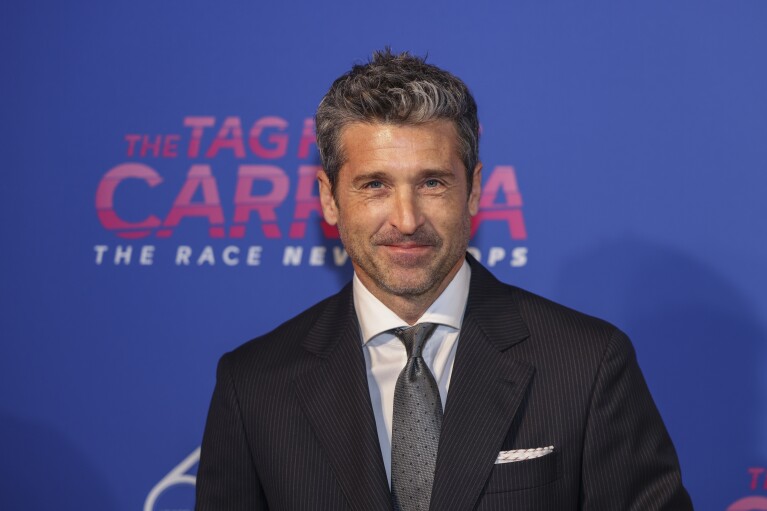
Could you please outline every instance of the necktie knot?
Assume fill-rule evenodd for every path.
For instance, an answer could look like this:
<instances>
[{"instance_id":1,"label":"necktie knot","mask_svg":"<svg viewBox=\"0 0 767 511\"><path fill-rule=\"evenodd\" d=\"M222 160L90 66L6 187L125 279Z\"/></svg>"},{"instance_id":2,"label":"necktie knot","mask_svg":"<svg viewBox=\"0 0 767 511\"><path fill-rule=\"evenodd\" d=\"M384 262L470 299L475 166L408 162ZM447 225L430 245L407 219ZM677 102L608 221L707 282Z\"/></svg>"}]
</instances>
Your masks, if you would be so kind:
<instances>
[{"instance_id":1,"label":"necktie knot","mask_svg":"<svg viewBox=\"0 0 767 511\"><path fill-rule=\"evenodd\" d=\"M436 328L438 324L430 323L420 323L414 326L406 328L397 328L392 331L403 343L406 349L409 358L416 358L422 356L422 350L425 343Z\"/></svg>"}]
</instances>

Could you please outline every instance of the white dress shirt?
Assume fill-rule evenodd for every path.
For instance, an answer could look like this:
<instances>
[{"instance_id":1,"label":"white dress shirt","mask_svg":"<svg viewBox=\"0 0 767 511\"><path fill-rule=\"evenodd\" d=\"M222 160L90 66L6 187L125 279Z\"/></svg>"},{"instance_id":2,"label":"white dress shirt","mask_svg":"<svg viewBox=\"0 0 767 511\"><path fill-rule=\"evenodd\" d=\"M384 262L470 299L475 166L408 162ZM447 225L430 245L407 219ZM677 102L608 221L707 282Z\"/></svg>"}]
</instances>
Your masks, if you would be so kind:
<instances>
[{"instance_id":1,"label":"white dress shirt","mask_svg":"<svg viewBox=\"0 0 767 511\"><path fill-rule=\"evenodd\" d=\"M387 477L391 482L391 445L393 404L396 381L407 361L407 354L403 343L390 331L395 328L410 326L382 303L365 287L355 274L353 281L353 299L360 327L367 373L368 385ZM416 323L428 322L439 324L422 349L423 359L433 374L439 388L442 405L444 411L461 326L468 297L471 269L465 260L463 265L448 286Z\"/></svg>"}]
</instances>

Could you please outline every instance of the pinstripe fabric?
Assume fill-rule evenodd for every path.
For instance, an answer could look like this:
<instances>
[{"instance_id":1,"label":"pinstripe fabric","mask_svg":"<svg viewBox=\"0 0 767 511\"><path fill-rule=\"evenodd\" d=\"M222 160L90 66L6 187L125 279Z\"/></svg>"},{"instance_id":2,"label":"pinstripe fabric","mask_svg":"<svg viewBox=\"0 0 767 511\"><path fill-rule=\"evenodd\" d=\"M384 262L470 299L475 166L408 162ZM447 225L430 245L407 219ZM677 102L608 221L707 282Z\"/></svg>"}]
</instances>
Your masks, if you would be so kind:
<instances>
[{"instance_id":1,"label":"pinstripe fabric","mask_svg":"<svg viewBox=\"0 0 767 511\"><path fill-rule=\"evenodd\" d=\"M613 326L499 282L469 256L472 267L471 287L444 416L431 503L431 510L687 510L692 508L682 483L675 452L636 363L633 349L627 338ZM263 336L222 357L203 442L197 489L197 510L319 509L388 510L391 506L368 390L350 286L345 289ZM554 453L530 460L494 465L499 451L540 447L554 445Z\"/></svg>"},{"instance_id":2,"label":"pinstripe fabric","mask_svg":"<svg viewBox=\"0 0 767 511\"><path fill-rule=\"evenodd\" d=\"M246 344L222 358L204 436L198 478L196 510L306 509L389 509L389 490L375 428L375 421L370 403L356 319L351 301L351 287L347 286L340 294L319 304L260 339Z\"/></svg>"}]
</instances>

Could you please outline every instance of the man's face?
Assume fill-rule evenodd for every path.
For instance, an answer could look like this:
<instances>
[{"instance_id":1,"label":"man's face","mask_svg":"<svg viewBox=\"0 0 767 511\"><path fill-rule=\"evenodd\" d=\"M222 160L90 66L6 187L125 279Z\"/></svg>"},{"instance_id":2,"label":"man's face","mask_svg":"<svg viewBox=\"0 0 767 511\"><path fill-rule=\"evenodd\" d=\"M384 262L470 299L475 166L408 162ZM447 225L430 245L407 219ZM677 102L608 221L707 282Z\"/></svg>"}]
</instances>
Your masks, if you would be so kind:
<instances>
[{"instance_id":1,"label":"man's face","mask_svg":"<svg viewBox=\"0 0 767 511\"><path fill-rule=\"evenodd\" d=\"M413 298L432 295L434 299L449 283L462 264L470 235L470 217L477 213L481 180L481 164L474 169L472 193L468 195L466 172L459 154L456 130L452 121L442 120L416 126L397 126L378 123L372 124L354 123L342 130L341 141L345 161L336 179L335 198L325 172L319 172L320 194L325 219L329 224L338 226L342 241L352 261L356 273L364 285L382 301L391 296Z\"/></svg>"}]
</instances>

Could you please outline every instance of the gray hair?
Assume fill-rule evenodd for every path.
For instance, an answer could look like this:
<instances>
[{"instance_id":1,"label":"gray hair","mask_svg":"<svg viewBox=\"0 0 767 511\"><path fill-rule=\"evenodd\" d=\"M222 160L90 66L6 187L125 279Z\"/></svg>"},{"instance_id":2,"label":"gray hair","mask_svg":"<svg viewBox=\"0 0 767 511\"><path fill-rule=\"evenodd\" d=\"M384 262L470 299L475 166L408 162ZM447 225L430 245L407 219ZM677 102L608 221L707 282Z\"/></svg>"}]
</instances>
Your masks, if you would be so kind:
<instances>
[{"instance_id":1,"label":"gray hair","mask_svg":"<svg viewBox=\"0 0 767 511\"><path fill-rule=\"evenodd\" d=\"M473 171L479 160L479 125L476 102L465 84L453 74L425 62L425 58L414 56L406 52L394 55L388 47L382 51L376 51L367 64L354 66L349 72L336 79L322 100L315 115L317 143L322 164L334 193L337 175L345 160L341 143L341 133L346 126L354 122L371 123L377 122L398 125L416 125L438 120L452 120L458 135L460 156L466 168L468 190L471 191Z\"/></svg>"}]
</instances>

